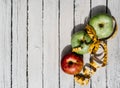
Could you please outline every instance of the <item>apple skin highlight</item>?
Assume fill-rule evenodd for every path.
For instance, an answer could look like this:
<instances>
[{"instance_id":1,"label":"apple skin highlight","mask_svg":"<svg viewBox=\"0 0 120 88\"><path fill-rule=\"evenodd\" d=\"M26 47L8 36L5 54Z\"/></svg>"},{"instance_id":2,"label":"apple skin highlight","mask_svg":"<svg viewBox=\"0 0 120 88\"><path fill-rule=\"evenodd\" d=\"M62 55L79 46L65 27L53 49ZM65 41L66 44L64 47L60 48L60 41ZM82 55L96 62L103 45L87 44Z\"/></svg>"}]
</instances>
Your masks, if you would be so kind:
<instances>
[{"instance_id":1,"label":"apple skin highlight","mask_svg":"<svg viewBox=\"0 0 120 88\"><path fill-rule=\"evenodd\" d=\"M80 73L81 69L82 71L83 65L83 60L82 56L78 55L74 53L70 53L66 55L62 58L61 63L61 67L64 72L68 74L73 75Z\"/></svg>"},{"instance_id":2,"label":"apple skin highlight","mask_svg":"<svg viewBox=\"0 0 120 88\"><path fill-rule=\"evenodd\" d=\"M112 16L109 15L104 13L100 13L102 14L99 14L91 18L89 22L89 25L93 27L96 32L96 34L98 37L98 39L106 39L110 37L108 36L112 36L111 35L114 31L113 24L113 20Z\"/></svg>"}]
</instances>

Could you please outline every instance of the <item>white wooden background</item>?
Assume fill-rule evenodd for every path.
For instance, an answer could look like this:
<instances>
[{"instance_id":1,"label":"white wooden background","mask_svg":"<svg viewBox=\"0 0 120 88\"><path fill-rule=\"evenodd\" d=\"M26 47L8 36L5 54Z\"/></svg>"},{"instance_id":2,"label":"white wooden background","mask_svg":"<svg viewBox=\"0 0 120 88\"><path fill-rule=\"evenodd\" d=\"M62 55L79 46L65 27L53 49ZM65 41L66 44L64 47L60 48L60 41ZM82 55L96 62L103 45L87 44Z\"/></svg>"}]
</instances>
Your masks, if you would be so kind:
<instances>
[{"instance_id":1,"label":"white wooden background","mask_svg":"<svg viewBox=\"0 0 120 88\"><path fill-rule=\"evenodd\" d=\"M116 37L108 41L108 52L109 56L108 64L106 67L99 69L96 73L92 78L90 82L87 86L79 86L79 84L75 83L73 79L73 76L66 74L61 70L60 65L61 58L70 48L69 46L72 32L78 31L79 27L82 28L86 17L91 16L98 12L108 12L107 8L97 8L97 10L93 9L95 7L101 5L107 6L112 14L116 19L118 23L118 26L120 26L120 0L0 0L0 88L120 88L120 29ZM89 55L84 55L84 60L87 60Z\"/></svg>"}]
</instances>

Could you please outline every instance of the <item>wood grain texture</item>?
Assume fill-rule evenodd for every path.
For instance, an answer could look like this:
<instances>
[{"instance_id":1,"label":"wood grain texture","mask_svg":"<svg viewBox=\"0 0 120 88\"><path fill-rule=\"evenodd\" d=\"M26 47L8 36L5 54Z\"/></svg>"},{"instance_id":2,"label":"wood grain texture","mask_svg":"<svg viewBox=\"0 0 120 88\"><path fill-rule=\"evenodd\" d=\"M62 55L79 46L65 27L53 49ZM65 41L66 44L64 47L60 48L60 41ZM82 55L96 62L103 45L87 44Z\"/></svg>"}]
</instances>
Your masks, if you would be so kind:
<instances>
[{"instance_id":1,"label":"wood grain texture","mask_svg":"<svg viewBox=\"0 0 120 88\"><path fill-rule=\"evenodd\" d=\"M43 74L42 76L43 72L41 71L43 71L42 67L43 63L42 65L42 58L43 60L42 55L43 48L42 45L43 47L42 36L42 26L43 28L42 23L42 0L29 0L28 5L29 7L28 11L29 9L28 14L29 14L28 17L28 67L29 81L28 79L29 83L29 88L43 88L42 82L43 80L43 76L42 78Z\"/></svg>"},{"instance_id":2,"label":"wood grain texture","mask_svg":"<svg viewBox=\"0 0 120 88\"><path fill-rule=\"evenodd\" d=\"M11 1L0 0L0 13L1 11L0 18L0 88L10 88L11 84L11 68L10 70L11 66L11 60L10 62L11 58Z\"/></svg>"},{"instance_id":3,"label":"wood grain texture","mask_svg":"<svg viewBox=\"0 0 120 88\"><path fill-rule=\"evenodd\" d=\"M84 30L85 27L87 23L88 17L89 19L90 9L90 1L88 0L75 0L75 20L74 18L75 22L75 27L74 28L75 32L77 32L83 30ZM76 83L75 84L75 88L81 88L79 87L84 88L90 88L90 82L89 84L85 86L81 86L80 84ZM89 54L85 54L84 57L84 64L88 63L89 61Z\"/></svg>"},{"instance_id":4,"label":"wood grain texture","mask_svg":"<svg viewBox=\"0 0 120 88\"><path fill-rule=\"evenodd\" d=\"M44 39L44 88L58 88L59 86L59 74L58 76L59 72L59 58L58 47L59 49L58 44L58 1L56 0L44 0L44 14L43 23Z\"/></svg>"},{"instance_id":5,"label":"wood grain texture","mask_svg":"<svg viewBox=\"0 0 120 88\"><path fill-rule=\"evenodd\" d=\"M72 75L69 75L63 72L61 68L61 60L64 55L71 51L71 35L74 33L79 31L85 27L87 23L89 18L99 13L111 13L116 19L118 23L118 28L120 23L120 10L119 3L120 5L120 0L0 0L0 13L1 11L0 18L0 88L120 88L120 65L119 67L120 59L119 61L120 53L120 30L118 30L117 36L107 41L108 49L108 66L98 69L96 73L92 77L90 83L86 86L81 86L77 83L75 83ZM89 53L84 56L84 63L89 62Z\"/></svg>"},{"instance_id":6,"label":"wood grain texture","mask_svg":"<svg viewBox=\"0 0 120 88\"><path fill-rule=\"evenodd\" d=\"M26 68L27 52L27 28L26 30L27 26L27 1L25 0L13 0L12 4L13 6L12 12L13 10L12 16L13 14L12 18L13 16L12 23L12 37L13 35L12 42L12 47L13 45L12 50L12 88L27 88L27 83L26 72Z\"/></svg>"},{"instance_id":7,"label":"wood grain texture","mask_svg":"<svg viewBox=\"0 0 120 88\"><path fill-rule=\"evenodd\" d=\"M92 88L106 88L106 79L107 81L106 76L106 67L102 67L101 69L100 67L92 77L92 83L91 81ZM97 14L102 13L106 13L106 0L92 0L91 7L91 17Z\"/></svg>"},{"instance_id":8,"label":"wood grain texture","mask_svg":"<svg viewBox=\"0 0 120 88\"><path fill-rule=\"evenodd\" d=\"M62 59L62 57L66 54L71 51L71 45L70 47L71 42L70 44L71 39L71 35L73 31L74 23L73 16L74 12L73 8L74 8L73 0L60 0L60 55L61 55L60 59ZM63 72L61 68L60 70L60 88L74 88L74 82L73 75L69 75Z\"/></svg>"},{"instance_id":9,"label":"wood grain texture","mask_svg":"<svg viewBox=\"0 0 120 88\"><path fill-rule=\"evenodd\" d=\"M109 59L107 69L107 87L110 88L114 88L112 87L116 88L120 88L120 65L119 67L120 59L120 35L119 37L120 32L119 28L120 20L120 16L119 18L120 14L119 16L120 12L120 6L119 8L120 1L118 0L114 1L110 0L108 3L108 7L110 10L112 15L116 18L118 26L118 31L117 36L116 36L112 39L108 41L108 47L109 55Z\"/></svg>"}]
</instances>

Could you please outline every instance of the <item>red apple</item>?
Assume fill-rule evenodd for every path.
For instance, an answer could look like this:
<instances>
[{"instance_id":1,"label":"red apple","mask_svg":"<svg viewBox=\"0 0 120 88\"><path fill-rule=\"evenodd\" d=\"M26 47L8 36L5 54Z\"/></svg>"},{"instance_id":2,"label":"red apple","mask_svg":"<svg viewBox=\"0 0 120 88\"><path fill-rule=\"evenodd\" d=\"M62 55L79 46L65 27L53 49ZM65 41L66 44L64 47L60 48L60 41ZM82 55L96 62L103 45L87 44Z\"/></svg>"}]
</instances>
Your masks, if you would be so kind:
<instances>
[{"instance_id":1,"label":"red apple","mask_svg":"<svg viewBox=\"0 0 120 88\"><path fill-rule=\"evenodd\" d=\"M61 63L61 67L64 72L72 75L78 74L82 69L83 67L83 60L82 56L78 55L74 53L70 53L66 55L62 58Z\"/></svg>"}]
</instances>

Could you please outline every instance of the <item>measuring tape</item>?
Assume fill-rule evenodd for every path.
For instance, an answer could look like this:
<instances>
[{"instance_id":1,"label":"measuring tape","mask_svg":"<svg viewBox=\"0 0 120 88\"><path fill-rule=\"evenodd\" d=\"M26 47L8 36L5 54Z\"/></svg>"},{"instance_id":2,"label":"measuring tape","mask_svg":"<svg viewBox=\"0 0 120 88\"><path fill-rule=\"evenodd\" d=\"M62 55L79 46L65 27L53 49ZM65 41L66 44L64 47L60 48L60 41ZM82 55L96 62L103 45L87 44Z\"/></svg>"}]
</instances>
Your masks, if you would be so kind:
<instances>
[{"instance_id":1,"label":"measuring tape","mask_svg":"<svg viewBox=\"0 0 120 88\"><path fill-rule=\"evenodd\" d=\"M94 74L97 70L98 68L106 66L108 57L108 53L106 41L104 40L100 40L98 39L94 29L89 25L87 25L85 29L85 30L89 36L92 40L94 42L90 45L89 49L90 57L90 62L85 64L83 68L83 71L79 74L74 75L74 77L75 81L81 85L87 85L89 82L92 75L94 75ZM117 23L114 17L113 16L114 27L114 31L112 35L107 39L109 39L113 38L117 33L118 29ZM98 53L100 52L99 51L101 48L103 52Z\"/></svg>"}]
</instances>

